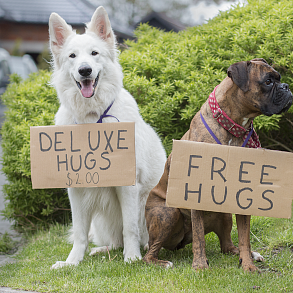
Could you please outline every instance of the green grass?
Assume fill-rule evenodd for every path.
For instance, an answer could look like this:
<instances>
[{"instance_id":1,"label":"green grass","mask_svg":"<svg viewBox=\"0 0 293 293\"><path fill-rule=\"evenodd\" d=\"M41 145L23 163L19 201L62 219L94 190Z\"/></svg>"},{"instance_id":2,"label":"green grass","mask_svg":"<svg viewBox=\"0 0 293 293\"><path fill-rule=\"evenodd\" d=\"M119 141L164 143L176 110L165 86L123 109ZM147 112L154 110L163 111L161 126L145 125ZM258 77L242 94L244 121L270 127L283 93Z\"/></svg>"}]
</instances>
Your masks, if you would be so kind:
<instances>
[{"instance_id":1,"label":"green grass","mask_svg":"<svg viewBox=\"0 0 293 293\"><path fill-rule=\"evenodd\" d=\"M181 250L174 252L162 249L160 253L160 259L167 259L174 263L174 269L164 269L151 265L147 265L140 261L130 264L123 263L123 249L118 249L110 252L110 257L107 252L91 257L87 254L82 262L76 267L66 267L56 270L50 270L51 265L57 261L66 259L71 249L71 245L66 240L67 227L60 225L52 226L49 231L40 231L29 238L27 243L16 257L18 261L12 264L8 264L0 269L0 286L6 286L28 290L35 290L39 292L256 292L293 292L293 256L292 249L293 245L292 224L293 220L258 217L252 217L251 226L251 238L252 248L262 254L265 258L265 262L256 264L262 273L245 273L239 266L238 256L221 254L217 237L212 233L206 235L206 250L210 265L210 269L204 271L196 272L191 268L192 256L191 244ZM233 225L232 237L234 244L238 243L236 225Z\"/></svg>"}]
</instances>

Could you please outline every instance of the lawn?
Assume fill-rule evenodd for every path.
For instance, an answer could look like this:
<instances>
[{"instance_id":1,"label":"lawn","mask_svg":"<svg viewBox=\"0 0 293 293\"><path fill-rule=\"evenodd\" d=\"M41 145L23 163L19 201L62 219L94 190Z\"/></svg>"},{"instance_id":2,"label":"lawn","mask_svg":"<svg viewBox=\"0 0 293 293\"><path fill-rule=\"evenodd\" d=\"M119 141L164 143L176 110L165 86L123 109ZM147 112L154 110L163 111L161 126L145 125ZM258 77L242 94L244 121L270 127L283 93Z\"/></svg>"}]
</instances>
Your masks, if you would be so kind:
<instances>
[{"instance_id":1,"label":"lawn","mask_svg":"<svg viewBox=\"0 0 293 293\"><path fill-rule=\"evenodd\" d=\"M160 253L160 258L169 260L174 263L174 269L165 269L151 265L147 265L140 261L129 264L125 264L123 260L123 250L119 249L91 257L87 254L83 262L75 267L67 267L52 271L50 267L58 260L65 260L72 247L66 240L68 227L60 225L51 226L50 231L40 231L28 237L28 241L16 257L18 261L12 264L8 264L0 269L0 286L6 286L28 290L34 290L40 292L256 292L293 292L293 278L292 274L293 264L293 230L292 220L258 217L252 217L251 239L252 247L263 255L266 260L262 263L256 263L261 273L246 273L239 266L238 256L226 255L221 254L217 237L212 233L206 235L206 245L207 255L210 265L210 269L198 272L194 271L191 267L192 259L192 250L190 245L181 250L173 252L162 249ZM235 224L232 231L233 242L237 245L237 230Z\"/></svg>"}]
</instances>

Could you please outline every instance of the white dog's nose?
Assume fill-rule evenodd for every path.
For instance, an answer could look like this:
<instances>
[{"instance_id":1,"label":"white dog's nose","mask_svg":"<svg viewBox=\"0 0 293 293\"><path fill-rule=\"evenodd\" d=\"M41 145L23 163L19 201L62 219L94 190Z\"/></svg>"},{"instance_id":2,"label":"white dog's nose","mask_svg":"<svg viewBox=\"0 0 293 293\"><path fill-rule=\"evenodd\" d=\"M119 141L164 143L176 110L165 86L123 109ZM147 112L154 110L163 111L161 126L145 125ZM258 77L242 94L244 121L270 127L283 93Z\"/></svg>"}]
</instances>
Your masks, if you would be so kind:
<instances>
[{"instance_id":1,"label":"white dog's nose","mask_svg":"<svg viewBox=\"0 0 293 293\"><path fill-rule=\"evenodd\" d=\"M83 64L79 67L78 71L81 76L85 77L89 76L92 72L92 68L87 64Z\"/></svg>"}]
</instances>

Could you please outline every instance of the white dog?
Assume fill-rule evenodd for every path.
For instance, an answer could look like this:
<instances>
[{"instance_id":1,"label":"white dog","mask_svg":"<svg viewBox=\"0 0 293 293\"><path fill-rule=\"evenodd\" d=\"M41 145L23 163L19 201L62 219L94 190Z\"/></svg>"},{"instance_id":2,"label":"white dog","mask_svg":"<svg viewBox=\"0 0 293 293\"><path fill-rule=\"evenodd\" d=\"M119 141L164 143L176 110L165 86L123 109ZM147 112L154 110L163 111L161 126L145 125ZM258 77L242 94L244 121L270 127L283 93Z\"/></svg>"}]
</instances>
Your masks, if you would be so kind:
<instances>
[{"instance_id":1,"label":"white dog","mask_svg":"<svg viewBox=\"0 0 293 293\"><path fill-rule=\"evenodd\" d=\"M51 267L56 268L66 265L77 265L83 258L88 245L89 237L89 229L94 242L98 247L91 250L91 255L120 247L124 247L124 261L130 261L141 258L140 245L145 245L149 239L145 223L145 203L150 191L158 182L163 172L166 159L166 155L160 140L153 129L143 121L134 98L123 88L123 76L121 67L118 61L115 38L106 12L103 7L98 7L89 23L85 34L77 35L67 23L57 13L52 13L49 20L50 47L53 57L53 70L52 83L56 89L61 105L55 117L55 125L61 125L102 122L135 122L136 176L136 185L123 187L69 188L68 192L72 211L73 229L73 247L66 261L59 261Z\"/></svg>"}]
</instances>

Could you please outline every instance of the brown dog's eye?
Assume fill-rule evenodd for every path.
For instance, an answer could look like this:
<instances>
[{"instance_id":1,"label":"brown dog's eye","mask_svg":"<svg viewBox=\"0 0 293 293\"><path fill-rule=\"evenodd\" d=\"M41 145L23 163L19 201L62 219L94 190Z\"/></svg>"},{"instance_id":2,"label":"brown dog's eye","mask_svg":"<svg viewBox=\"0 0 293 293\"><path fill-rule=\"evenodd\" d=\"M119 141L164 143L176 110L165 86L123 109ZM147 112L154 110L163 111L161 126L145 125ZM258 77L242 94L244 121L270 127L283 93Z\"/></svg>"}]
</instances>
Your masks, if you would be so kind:
<instances>
[{"instance_id":1,"label":"brown dog's eye","mask_svg":"<svg viewBox=\"0 0 293 293\"><path fill-rule=\"evenodd\" d=\"M267 79L265 82L266 85L270 85L272 82L272 80L271 79Z\"/></svg>"},{"instance_id":2,"label":"brown dog's eye","mask_svg":"<svg viewBox=\"0 0 293 293\"><path fill-rule=\"evenodd\" d=\"M94 56L98 55L98 52L94 51L92 51L91 55Z\"/></svg>"},{"instance_id":3,"label":"brown dog's eye","mask_svg":"<svg viewBox=\"0 0 293 293\"><path fill-rule=\"evenodd\" d=\"M68 56L71 58L75 58L77 56L73 53Z\"/></svg>"}]
</instances>

